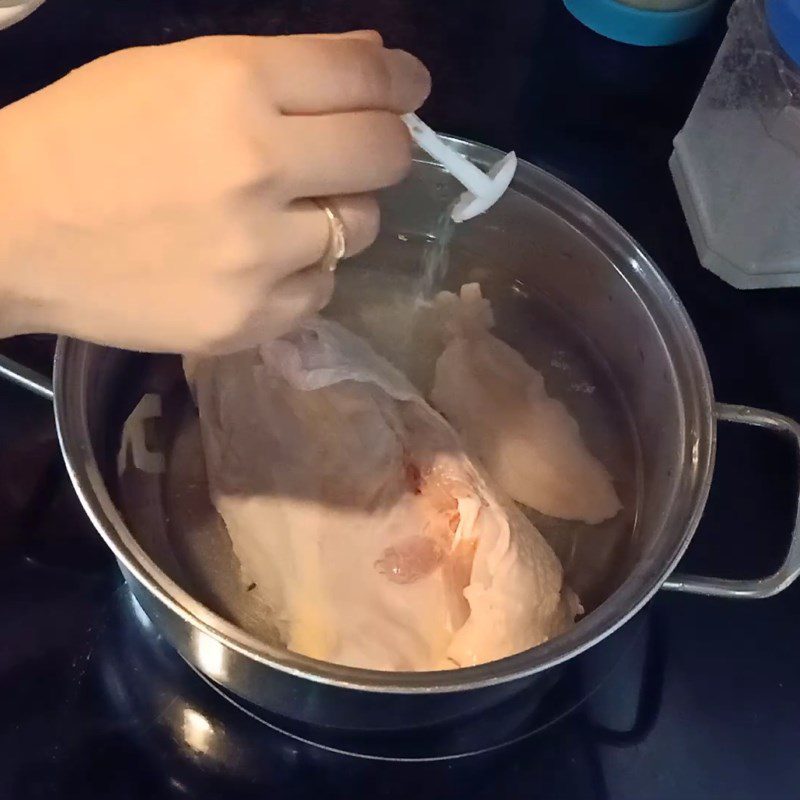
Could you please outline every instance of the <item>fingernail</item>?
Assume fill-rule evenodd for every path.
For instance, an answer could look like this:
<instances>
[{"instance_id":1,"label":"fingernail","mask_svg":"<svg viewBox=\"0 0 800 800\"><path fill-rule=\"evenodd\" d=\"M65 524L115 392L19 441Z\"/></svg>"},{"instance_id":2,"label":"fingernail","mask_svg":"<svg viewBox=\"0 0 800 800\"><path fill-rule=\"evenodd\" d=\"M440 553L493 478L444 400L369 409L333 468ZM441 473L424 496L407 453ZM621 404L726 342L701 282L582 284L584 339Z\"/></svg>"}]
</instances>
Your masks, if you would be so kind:
<instances>
[{"instance_id":1,"label":"fingernail","mask_svg":"<svg viewBox=\"0 0 800 800\"><path fill-rule=\"evenodd\" d=\"M344 38L348 38L359 39L374 43L379 45L383 45L383 39L380 33L374 30L359 30L349 31L340 35Z\"/></svg>"},{"instance_id":2,"label":"fingernail","mask_svg":"<svg viewBox=\"0 0 800 800\"><path fill-rule=\"evenodd\" d=\"M400 50L388 50L387 55L391 67L397 79L398 102L402 106L401 111L414 111L423 103L430 93L431 89L431 76L428 70L420 60L406 51Z\"/></svg>"}]
</instances>

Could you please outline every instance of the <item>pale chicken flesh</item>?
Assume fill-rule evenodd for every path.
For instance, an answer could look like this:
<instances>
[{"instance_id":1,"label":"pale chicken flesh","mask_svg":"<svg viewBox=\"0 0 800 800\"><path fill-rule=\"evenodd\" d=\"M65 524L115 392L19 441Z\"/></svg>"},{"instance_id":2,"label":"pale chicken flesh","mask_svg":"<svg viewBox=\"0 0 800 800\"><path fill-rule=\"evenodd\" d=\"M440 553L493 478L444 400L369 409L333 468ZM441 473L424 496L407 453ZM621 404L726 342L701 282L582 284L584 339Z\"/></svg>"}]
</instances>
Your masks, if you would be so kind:
<instances>
[{"instance_id":1,"label":"pale chicken flesh","mask_svg":"<svg viewBox=\"0 0 800 800\"><path fill-rule=\"evenodd\" d=\"M461 436L469 452L477 457L500 488L517 502L550 516L595 524L615 516L622 506L608 471L586 446L576 421L562 403L547 394L543 376L515 350L492 334L493 318L490 303L482 297L479 284L466 284L458 295L445 291L436 297L432 316L440 327L444 348L436 363L434 384L430 396L431 402L448 420Z\"/></svg>"},{"instance_id":2,"label":"pale chicken flesh","mask_svg":"<svg viewBox=\"0 0 800 800\"><path fill-rule=\"evenodd\" d=\"M283 642L290 650L324 661L379 670L434 670L468 666L505 657L540 644L571 626L581 606L565 583L560 562L538 531L467 456L456 433L402 375L358 337L335 323L316 318L285 337L244 353L186 362L187 375L198 405L211 497L223 520L244 573L267 603Z\"/></svg>"}]
</instances>

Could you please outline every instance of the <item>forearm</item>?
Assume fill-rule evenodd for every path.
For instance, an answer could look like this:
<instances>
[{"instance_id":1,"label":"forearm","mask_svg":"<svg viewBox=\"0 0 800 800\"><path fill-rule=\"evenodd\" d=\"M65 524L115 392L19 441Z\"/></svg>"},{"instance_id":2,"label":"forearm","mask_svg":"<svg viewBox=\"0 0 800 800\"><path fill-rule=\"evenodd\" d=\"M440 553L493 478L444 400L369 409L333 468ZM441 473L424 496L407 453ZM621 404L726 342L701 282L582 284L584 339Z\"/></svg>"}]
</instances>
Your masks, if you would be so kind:
<instances>
[{"instance_id":1,"label":"forearm","mask_svg":"<svg viewBox=\"0 0 800 800\"><path fill-rule=\"evenodd\" d=\"M23 130L19 130L15 107L0 109L0 337L48 330L42 302L37 296L37 283L33 247L36 237L36 222L31 199L33 176L25 163L27 157Z\"/></svg>"}]
</instances>

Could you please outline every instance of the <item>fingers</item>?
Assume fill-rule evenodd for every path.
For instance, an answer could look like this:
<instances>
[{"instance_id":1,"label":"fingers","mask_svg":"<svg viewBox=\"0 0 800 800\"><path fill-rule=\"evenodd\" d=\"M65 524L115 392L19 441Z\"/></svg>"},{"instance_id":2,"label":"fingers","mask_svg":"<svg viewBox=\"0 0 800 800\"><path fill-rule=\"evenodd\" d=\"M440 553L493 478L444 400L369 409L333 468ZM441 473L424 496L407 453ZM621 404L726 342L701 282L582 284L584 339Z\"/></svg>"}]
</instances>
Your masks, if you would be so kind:
<instances>
[{"instance_id":1,"label":"fingers","mask_svg":"<svg viewBox=\"0 0 800 800\"><path fill-rule=\"evenodd\" d=\"M343 223L346 243L345 257L353 256L363 251L375 241L379 230L380 214L378 202L373 195L364 194L335 198L325 198L322 202L327 204ZM322 244L322 253L326 252L330 239L330 231L327 217L322 213L322 221L318 217L322 209L315 203L308 203L316 211L314 223L320 232L319 240Z\"/></svg>"},{"instance_id":2,"label":"fingers","mask_svg":"<svg viewBox=\"0 0 800 800\"><path fill-rule=\"evenodd\" d=\"M274 146L280 148L280 162L290 167L281 180L281 189L289 199L370 192L395 184L404 178L411 166L411 139L406 127L398 116L389 112L372 111L309 117L286 117L280 121L284 134Z\"/></svg>"},{"instance_id":3,"label":"fingers","mask_svg":"<svg viewBox=\"0 0 800 800\"><path fill-rule=\"evenodd\" d=\"M269 319L265 322L272 328L279 327L283 329L281 333L272 335L281 335L289 330L300 321L320 312L329 302L334 292L334 274L329 271L323 271L316 267L309 267L282 280L270 291L268 313Z\"/></svg>"},{"instance_id":4,"label":"fingers","mask_svg":"<svg viewBox=\"0 0 800 800\"><path fill-rule=\"evenodd\" d=\"M316 267L311 267L286 277L266 291L264 303L235 334L218 343L214 349L218 352L234 351L241 348L255 345L283 336L304 320L321 311L328 303L333 295L334 285L334 274Z\"/></svg>"},{"instance_id":5,"label":"fingers","mask_svg":"<svg viewBox=\"0 0 800 800\"><path fill-rule=\"evenodd\" d=\"M305 268L319 263L327 251L331 238L328 218L317 203L309 200L299 200L291 203L279 217L275 225L266 228L260 219L252 219L254 235L261 243L261 253L257 256L248 272L264 276L259 278L260 285L269 285ZM367 248L375 239L378 233L380 216L378 204L375 198L369 195L351 195L346 197L325 198L324 202L336 213L344 225L346 248L345 257L354 255Z\"/></svg>"},{"instance_id":6,"label":"fingers","mask_svg":"<svg viewBox=\"0 0 800 800\"><path fill-rule=\"evenodd\" d=\"M242 327L214 347L219 352L225 352L271 340L285 334L304 320L318 313L329 303L334 291L335 277L333 272L320 268L319 263L329 246L331 233L327 217L320 207L312 201L304 200L293 203L283 216L284 242L290 245L304 244L303 248L285 254L286 262L283 275L276 273L274 260L254 286L248 280L250 295L261 294L264 299ZM329 198L325 201L340 218L344 226L347 246L346 255L353 255L370 245L377 235L379 224L379 211L377 201L369 195ZM274 258L276 252L271 248L269 257Z\"/></svg>"},{"instance_id":7,"label":"fingers","mask_svg":"<svg viewBox=\"0 0 800 800\"><path fill-rule=\"evenodd\" d=\"M383 48L370 32L333 37L290 37L268 40L270 46L263 49L262 69L272 102L285 114L323 114L374 109L403 113L414 111L424 102L430 91L430 75L422 63L408 52Z\"/></svg>"}]
</instances>

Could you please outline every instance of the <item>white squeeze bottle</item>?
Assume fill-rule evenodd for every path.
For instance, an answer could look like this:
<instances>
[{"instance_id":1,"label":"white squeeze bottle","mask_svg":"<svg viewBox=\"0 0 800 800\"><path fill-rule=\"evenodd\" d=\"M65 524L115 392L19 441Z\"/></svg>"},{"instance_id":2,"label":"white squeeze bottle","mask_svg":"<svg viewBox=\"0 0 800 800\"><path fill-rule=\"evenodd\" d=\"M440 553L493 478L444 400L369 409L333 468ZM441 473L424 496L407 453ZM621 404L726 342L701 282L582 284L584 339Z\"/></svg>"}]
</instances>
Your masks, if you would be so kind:
<instances>
[{"instance_id":1,"label":"white squeeze bottle","mask_svg":"<svg viewBox=\"0 0 800 800\"><path fill-rule=\"evenodd\" d=\"M728 32L687 122L675 139L670 167L701 263L736 288L758 288L800 286L800 0L737 0L730 13Z\"/></svg>"}]
</instances>

